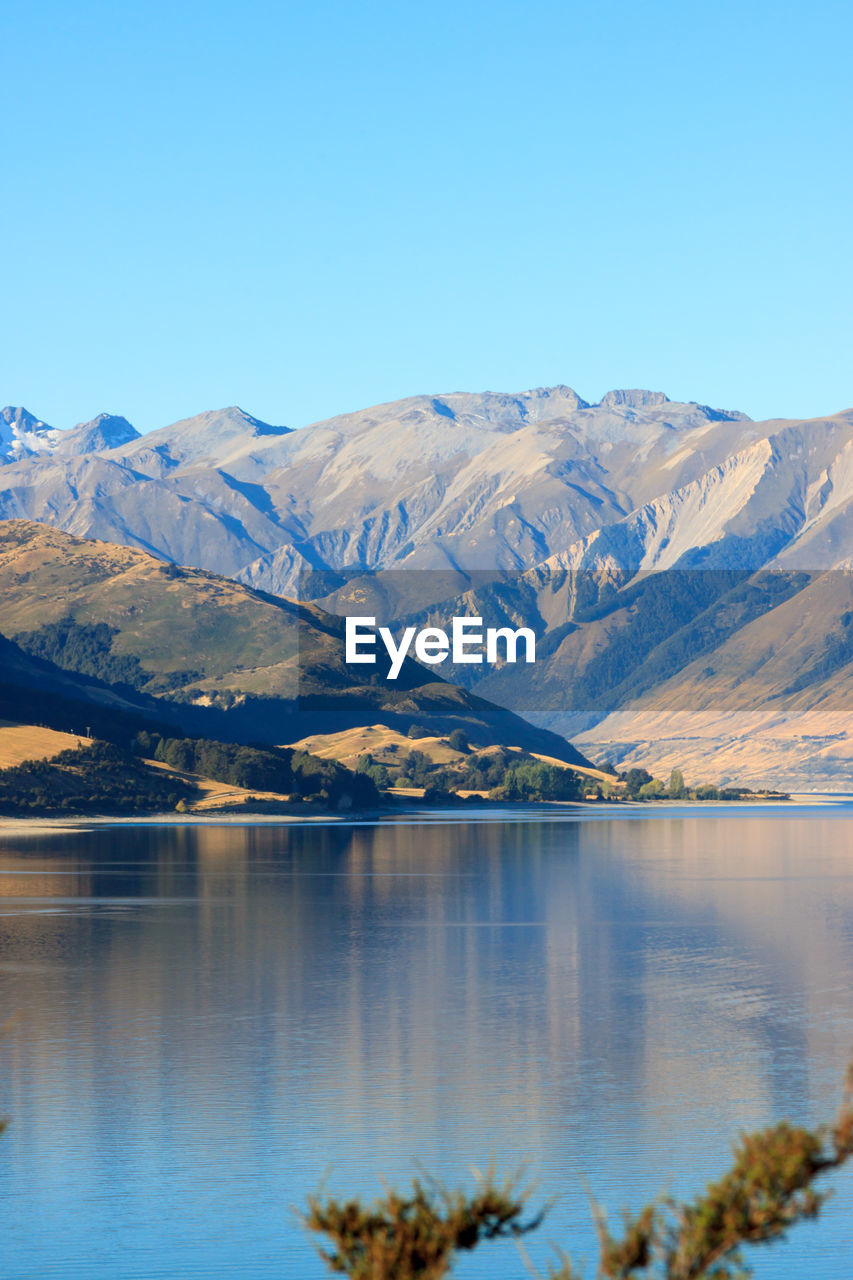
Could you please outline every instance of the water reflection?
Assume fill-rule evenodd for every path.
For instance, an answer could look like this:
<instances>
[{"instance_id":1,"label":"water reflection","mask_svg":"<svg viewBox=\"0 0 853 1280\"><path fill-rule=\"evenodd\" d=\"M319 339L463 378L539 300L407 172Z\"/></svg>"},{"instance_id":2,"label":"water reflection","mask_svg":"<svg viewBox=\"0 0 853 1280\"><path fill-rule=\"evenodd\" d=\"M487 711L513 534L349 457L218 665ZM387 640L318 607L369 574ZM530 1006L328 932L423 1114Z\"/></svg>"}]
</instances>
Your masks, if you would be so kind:
<instances>
[{"instance_id":1,"label":"water reflection","mask_svg":"<svg viewBox=\"0 0 853 1280\"><path fill-rule=\"evenodd\" d=\"M376 1190L378 1176L404 1177L414 1156L455 1180L493 1155L504 1169L529 1160L547 1193L564 1193L550 1233L579 1230L582 1252L594 1253L580 1172L614 1209L656 1190L671 1173L677 1190L694 1188L722 1167L734 1131L783 1115L815 1120L832 1111L853 1033L853 889L850 809L685 813L630 821L505 821L301 827L113 828L0 845L0 979L3 1007L15 1017L3 1051L3 1107L14 1119L0 1166L16 1276L159 1277L319 1277L324 1273L288 1212L331 1166L333 1188ZM828 1279L848 1275L843 1201L832 1219L762 1265L762 1276L797 1275L813 1247L808 1274ZM460 1266L459 1276L519 1276L520 1261L507 1248Z\"/></svg>"}]
</instances>

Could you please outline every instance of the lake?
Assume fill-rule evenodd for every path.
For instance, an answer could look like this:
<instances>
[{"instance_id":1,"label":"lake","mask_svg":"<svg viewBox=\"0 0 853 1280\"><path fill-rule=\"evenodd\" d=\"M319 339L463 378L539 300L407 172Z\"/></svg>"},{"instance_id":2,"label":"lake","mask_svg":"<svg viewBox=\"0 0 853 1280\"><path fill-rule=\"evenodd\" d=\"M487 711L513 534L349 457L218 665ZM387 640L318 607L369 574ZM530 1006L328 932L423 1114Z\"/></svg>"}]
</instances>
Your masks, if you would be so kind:
<instances>
[{"instance_id":1,"label":"lake","mask_svg":"<svg viewBox=\"0 0 853 1280\"><path fill-rule=\"evenodd\" d=\"M327 1273L293 1213L322 1181L331 1193L379 1192L381 1177L401 1183L419 1162L451 1183L471 1182L471 1166L511 1172L524 1164L539 1183L538 1201L558 1197L545 1227L527 1246L541 1268L553 1239L595 1267L587 1187L615 1216L664 1188L689 1194L724 1169L736 1131L784 1118L811 1123L833 1117L853 1040L853 803L796 807L711 806L425 814L372 822L209 826L115 825L41 836L0 836L0 1065L0 1107L12 1123L0 1143L0 1227L4 1278L317 1280ZM849 1280L853 1255L853 1176L845 1170L821 1222L796 1228L790 1242L754 1255L763 1280ZM527 1274L515 1246L504 1242L462 1258L454 1274L463 1279L519 1280Z\"/></svg>"}]
</instances>

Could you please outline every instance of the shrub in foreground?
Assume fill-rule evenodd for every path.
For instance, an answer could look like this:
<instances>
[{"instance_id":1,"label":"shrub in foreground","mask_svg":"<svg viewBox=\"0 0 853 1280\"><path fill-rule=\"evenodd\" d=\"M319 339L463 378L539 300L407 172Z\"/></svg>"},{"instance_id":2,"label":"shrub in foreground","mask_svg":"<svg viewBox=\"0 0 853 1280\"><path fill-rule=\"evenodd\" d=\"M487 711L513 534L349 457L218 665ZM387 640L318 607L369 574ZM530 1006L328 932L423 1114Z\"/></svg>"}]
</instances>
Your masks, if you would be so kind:
<instances>
[{"instance_id":1,"label":"shrub in foreground","mask_svg":"<svg viewBox=\"0 0 853 1280\"><path fill-rule=\"evenodd\" d=\"M481 1241L520 1236L540 1225L544 1212L525 1220L526 1195L514 1180L500 1185L489 1175L470 1196L461 1190L450 1191L436 1183L414 1179L409 1193L400 1194L392 1190L374 1204L365 1206L358 1200L339 1202L310 1197L304 1221L309 1229L329 1236L332 1242L332 1249L318 1249L331 1271L359 1280L438 1280L447 1275L456 1252L474 1249Z\"/></svg>"},{"instance_id":2,"label":"shrub in foreground","mask_svg":"<svg viewBox=\"0 0 853 1280\"><path fill-rule=\"evenodd\" d=\"M853 1066L851 1062L841 1107L834 1124L811 1130L784 1122L741 1137L735 1146L730 1170L693 1200L681 1203L667 1197L655 1199L635 1215L625 1215L620 1231L611 1231L603 1210L592 1204L599 1250L598 1280L631 1280L632 1276L669 1280L740 1280L749 1275L741 1250L781 1238L799 1221L816 1217L830 1192L815 1187L815 1183L847 1162L853 1154ZM304 1219L307 1228L329 1238L331 1246L318 1249L332 1271L359 1280L440 1280L450 1272L456 1253L475 1248L484 1240L521 1236L539 1226L547 1210L526 1218L529 1195L513 1181L499 1185L491 1174L480 1181L472 1194L415 1179L407 1195L391 1190L370 1206L356 1199L343 1202L311 1197ZM568 1256L562 1254L558 1265L549 1268L547 1280L579 1280L580 1274Z\"/></svg>"}]
</instances>

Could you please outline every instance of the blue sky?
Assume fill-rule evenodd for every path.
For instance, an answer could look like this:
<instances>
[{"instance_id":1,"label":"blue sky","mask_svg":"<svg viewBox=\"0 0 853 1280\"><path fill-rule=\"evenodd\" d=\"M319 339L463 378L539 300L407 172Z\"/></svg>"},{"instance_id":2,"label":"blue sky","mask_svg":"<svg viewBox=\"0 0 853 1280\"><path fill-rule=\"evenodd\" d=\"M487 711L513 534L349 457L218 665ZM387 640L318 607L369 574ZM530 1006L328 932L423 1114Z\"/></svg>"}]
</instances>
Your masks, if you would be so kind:
<instances>
[{"instance_id":1,"label":"blue sky","mask_svg":"<svg viewBox=\"0 0 853 1280\"><path fill-rule=\"evenodd\" d=\"M24 404L54 425L67 426L105 410L125 414L143 431L221 404L238 403L262 419L294 425L409 394L569 384L590 400L614 386L645 386L761 416L812 416L853 405L851 213L853 11L845 3L733 4L501 2L224 3L7 0L0 9L4 69L0 243L5 302L0 323L0 403Z\"/></svg>"}]
</instances>

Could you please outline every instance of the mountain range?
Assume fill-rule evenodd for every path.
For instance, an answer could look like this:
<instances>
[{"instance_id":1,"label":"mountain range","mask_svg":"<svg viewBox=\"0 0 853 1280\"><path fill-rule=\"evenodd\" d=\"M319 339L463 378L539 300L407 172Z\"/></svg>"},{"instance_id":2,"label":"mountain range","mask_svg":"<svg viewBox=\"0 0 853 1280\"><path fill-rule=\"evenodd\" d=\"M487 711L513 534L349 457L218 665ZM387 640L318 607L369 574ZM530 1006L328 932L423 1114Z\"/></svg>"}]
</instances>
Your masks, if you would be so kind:
<instances>
[{"instance_id":1,"label":"mountain range","mask_svg":"<svg viewBox=\"0 0 853 1280\"><path fill-rule=\"evenodd\" d=\"M670 401L660 392L619 390L590 405L566 385L524 392L420 396L341 416L294 431L261 422L238 408L209 412L144 435L113 414L58 432L20 408L0 413L0 516L50 523L80 537L104 539L228 577L269 595L316 599L343 611L381 586L392 620L451 610L459 601L537 628L542 639L535 675L519 669L446 674L612 760L653 765L680 763L712 780L838 788L849 781L852 747L845 725L853 691L849 585L853 562L853 410L818 419L753 422L744 413Z\"/></svg>"}]
</instances>

